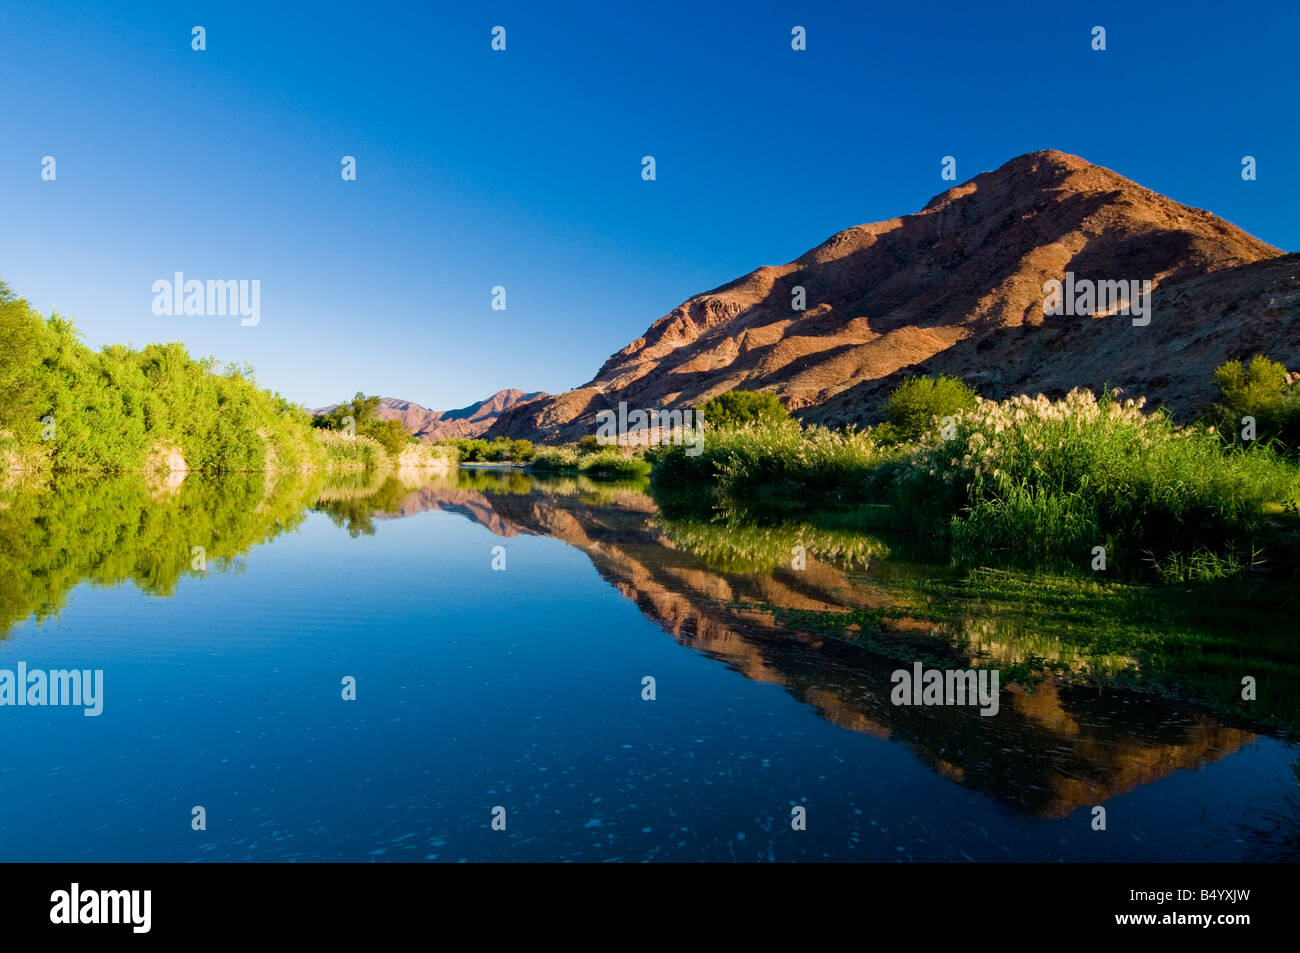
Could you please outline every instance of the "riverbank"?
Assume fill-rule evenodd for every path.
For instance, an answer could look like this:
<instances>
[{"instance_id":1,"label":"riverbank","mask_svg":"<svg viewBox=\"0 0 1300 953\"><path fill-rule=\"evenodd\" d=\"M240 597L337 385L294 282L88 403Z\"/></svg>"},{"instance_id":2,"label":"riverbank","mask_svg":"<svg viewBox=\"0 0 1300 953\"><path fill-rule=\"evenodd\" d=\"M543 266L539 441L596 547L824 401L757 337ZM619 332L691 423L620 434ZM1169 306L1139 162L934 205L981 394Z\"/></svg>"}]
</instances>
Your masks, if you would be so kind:
<instances>
[{"instance_id":1,"label":"riverbank","mask_svg":"<svg viewBox=\"0 0 1300 953\"><path fill-rule=\"evenodd\" d=\"M695 456L678 446L660 446L649 453L653 484L659 494L688 497L699 512L790 514L830 505L851 509L860 528L903 530L937 539L956 564L1047 569L1176 582L1224 577L1260 570L1273 558L1292 553L1299 525L1300 469L1269 445L1228 446L1209 428L1175 425L1164 413L1144 414L1142 402L1076 390L1062 400L1020 397L1000 402L980 400L969 410L955 410L913 442L888 443L869 430L832 431L788 421L710 432Z\"/></svg>"}]
</instances>

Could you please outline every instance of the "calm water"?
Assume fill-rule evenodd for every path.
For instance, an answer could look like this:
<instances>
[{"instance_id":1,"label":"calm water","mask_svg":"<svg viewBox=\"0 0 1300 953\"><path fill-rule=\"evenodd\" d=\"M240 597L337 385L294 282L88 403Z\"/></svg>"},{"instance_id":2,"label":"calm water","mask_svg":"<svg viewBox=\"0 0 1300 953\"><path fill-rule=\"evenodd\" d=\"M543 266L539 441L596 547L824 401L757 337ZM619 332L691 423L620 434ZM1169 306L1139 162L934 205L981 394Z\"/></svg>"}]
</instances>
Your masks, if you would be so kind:
<instances>
[{"instance_id":1,"label":"calm water","mask_svg":"<svg viewBox=\"0 0 1300 953\"><path fill-rule=\"evenodd\" d=\"M762 565L762 540L727 556L728 542L668 524L639 489L465 472L421 485L265 486L260 479L143 490L125 481L7 492L0 504L0 668L103 669L106 701L97 719L74 708L0 707L0 859L13 860L1139 860L1263 858L1276 816L1293 808L1295 750L1258 729L1146 695L1044 684L1034 693L1004 687L996 718L969 708L896 707L889 702L891 661L794 626L782 613L878 604L906 574L887 558L812 558L802 574ZM791 806L807 807L807 831L791 830ZM1107 808L1107 830L1091 830L1092 806ZM207 830L191 830L193 806L206 808ZM343 677L356 678L356 701L341 699ZM506 808L506 830L491 829L493 807ZM193 571L194 546L205 548L207 571ZM645 675L656 679L656 700L641 699ZM504 547L505 570L493 570L494 547Z\"/></svg>"}]
</instances>

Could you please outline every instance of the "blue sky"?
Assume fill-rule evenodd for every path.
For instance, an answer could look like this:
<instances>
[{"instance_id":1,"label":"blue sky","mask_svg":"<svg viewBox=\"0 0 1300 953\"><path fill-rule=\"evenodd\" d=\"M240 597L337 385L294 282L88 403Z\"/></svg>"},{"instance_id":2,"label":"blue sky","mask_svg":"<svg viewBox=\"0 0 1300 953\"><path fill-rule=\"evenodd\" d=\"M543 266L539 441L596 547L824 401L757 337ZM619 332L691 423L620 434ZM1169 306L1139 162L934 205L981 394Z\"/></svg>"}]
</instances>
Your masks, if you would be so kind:
<instances>
[{"instance_id":1,"label":"blue sky","mask_svg":"<svg viewBox=\"0 0 1300 953\"><path fill-rule=\"evenodd\" d=\"M1055 148L1081 155L1187 204L1208 209L1286 251L1300 250L1300 134L1295 123L1300 5L1274 0L1245 5L1187 2L1118 3L704 4L493 4L478 10L423 4L175 3L85 4L0 5L0 277L42 311L74 315L90 344L182 340L194 353L253 363L261 382L310 407L363 390L449 409L507 387L557 392L586 382L605 359L686 298L766 264L784 263L850 225L914 212L941 190L940 157L955 155L961 181L1032 149ZM154 316L152 283L178 270L190 277L260 279L261 324L242 328L237 318ZM1242 182L1241 157L1257 156L1259 180ZM341 156L357 157L357 182L341 181ZM790 50L792 26L807 27L808 51ZM507 27L507 52L489 49L494 25ZM655 155L658 180L642 182L640 158ZM207 51L190 50L192 26L207 28ZM1092 26L1107 27L1107 51L1090 49ZM507 288L507 311L490 310L494 285ZM41 181L42 156L56 157L57 180Z\"/></svg>"}]
</instances>

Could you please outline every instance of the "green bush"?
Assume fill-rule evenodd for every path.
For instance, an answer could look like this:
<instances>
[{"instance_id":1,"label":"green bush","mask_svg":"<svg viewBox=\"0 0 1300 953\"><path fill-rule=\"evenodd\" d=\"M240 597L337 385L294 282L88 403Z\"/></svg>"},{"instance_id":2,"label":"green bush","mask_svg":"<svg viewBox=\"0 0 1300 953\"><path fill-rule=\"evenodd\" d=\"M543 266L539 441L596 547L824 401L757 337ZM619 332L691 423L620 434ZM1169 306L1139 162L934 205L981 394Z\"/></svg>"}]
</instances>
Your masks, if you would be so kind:
<instances>
[{"instance_id":1,"label":"green bush","mask_svg":"<svg viewBox=\"0 0 1300 953\"><path fill-rule=\"evenodd\" d=\"M400 454L414 439L406 430L400 421L395 419L380 419L376 418L368 421L357 430L358 435L364 436L374 440L382 446L387 453L394 454Z\"/></svg>"},{"instance_id":2,"label":"green bush","mask_svg":"<svg viewBox=\"0 0 1300 953\"><path fill-rule=\"evenodd\" d=\"M214 359L195 360L180 343L152 344L138 350L115 344L94 352L84 345L72 321L56 315L44 320L0 285L0 334L13 335L0 350L0 384L8 389L0 430L11 436L0 438L18 457L58 471L141 471L153 451L162 446L178 448L190 469L216 472L306 466L319 459L319 449L308 435L308 416L304 410L257 386L246 366L219 369Z\"/></svg>"},{"instance_id":3,"label":"green bush","mask_svg":"<svg viewBox=\"0 0 1300 953\"><path fill-rule=\"evenodd\" d=\"M787 410L774 393L734 390L717 396L698 406L696 410L703 418L706 425L714 429L729 429L754 424L777 424L791 419Z\"/></svg>"},{"instance_id":4,"label":"green bush","mask_svg":"<svg viewBox=\"0 0 1300 953\"><path fill-rule=\"evenodd\" d=\"M887 422L876 429L876 439L885 442L901 443L918 439L926 432L936 426L935 421L975 407L978 396L973 390L959 380L947 376L911 378L903 382L889 396L886 404Z\"/></svg>"},{"instance_id":5,"label":"green bush","mask_svg":"<svg viewBox=\"0 0 1300 953\"><path fill-rule=\"evenodd\" d=\"M1198 427L1177 428L1164 413L1143 414L1144 400L1119 402L1112 393L1099 400L1088 391L1076 390L1059 402L1021 397L999 403L983 401L972 411L958 414L953 439L934 433L919 442L887 488L896 511L916 520L948 513L955 557L964 562L1002 561L1037 567L1052 565L1088 567L1094 546L1105 546L1110 570L1130 575L1167 562L1171 553L1201 554L1200 565L1210 566L1206 553L1244 563L1272 505L1294 500L1300 487L1297 471L1269 448L1225 449L1215 436Z\"/></svg>"},{"instance_id":6,"label":"green bush","mask_svg":"<svg viewBox=\"0 0 1300 953\"><path fill-rule=\"evenodd\" d=\"M573 445L539 446L530 461L530 469L538 471L576 471L581 457L578 447Z\"/></svg>"},{"instance_id":7,"label":"green bush","mask_svg":"<svg viewBox=\"0 0 1300 953\"><path fill-rule=\"evenodd\" d=\"M532 458L535 449L530 441L499 436L490 441L482 438L457 438L439 442L443 445L453 449L458 460L463 463L511 462L520 463L526 462Z\"/></svg>"},{"instance_id":8,"label":"green bush","mask_svg":"<svg viewBox=\"0 0 1300 953\"><path fill-rule=\"evenodd\" d=\"M913 444L898 448L881 445L874 432L838 432L787 424L708 432L699 456L688 456L685 447L663 446L651 450L652 486L669 500L683 492L721 510L817 508L835 504L872 504L863 525L911 530L945 539L958 563L1088 569L1096 546L1105 547L1109 571L1122 575L1208 578L1251 565L1269 518L1300 497L1300 472L1265 445L1229 449L1203 427L1177 428L1164 414L1144 415L1142 404L1076 390L1059 402L1021 396L1005 402L978 401L974 407L953 413L953 430L946 435L932 426Z\"/></svg>"},{"instance_id":9,"label":"green bush","mask_svg":"<svg viewBox=\"0 0 1300 953\"><path fill-rule=\"evenodd\" d=\"M794 507L865 498L867 477L886 455L869 434L855 430L836 431L814 426L803 432L794 420L753 424L733 429L707 429L702 443L693 448L682 445L662 445L651 449L647 455L653 466L652 483L663 490L701 490L751 500L764 500Z\"/></svg>"},{"instance_id":10,"label":"green bush","mask_svg":"<svg viewBox=\"0 0 1300 953\"><path fill-rule=\"evenodd\" d=\"M629 454L616 447L601 447L592 452L583 452L580 444L537 447L530 461L530 469L537 472L561 472L580 473L590 477L636 479L642 479L650 473L651 465L644 457L634 454Z\"/></svg>"},{"instance_id":11,"label":"green bush","mask_svg":"<svg viewBox=\"0 0 1300 953\"><path fill-rule=\"evenodd\" d=\"M1253 417L1255 422L1254 440L1261 442L1277 441L1293 452L1300 448L1300 381L1281 364L1256 354L1247 365L1239 361L1229 361L1215 370L1214 377L1221 393L1220 401L1211 408L1206 416L1208 423L1215 427L1225 441L1231 443L1250 443L1243 437L1244 417Z\"/></svg>"},{"instance_id":12,"label":"green bush","mask_svg":"<svg viewBox=\"0 0 1300 953\"><path fill-rule=\"evenodd\" d=\"M609 447L581 456L578 462L578 469L583 475L606 478L637 479L643 478L649 474L651 469L650 463L642 457L626 454L615 447Z\"/></svg>"}]
</instances>

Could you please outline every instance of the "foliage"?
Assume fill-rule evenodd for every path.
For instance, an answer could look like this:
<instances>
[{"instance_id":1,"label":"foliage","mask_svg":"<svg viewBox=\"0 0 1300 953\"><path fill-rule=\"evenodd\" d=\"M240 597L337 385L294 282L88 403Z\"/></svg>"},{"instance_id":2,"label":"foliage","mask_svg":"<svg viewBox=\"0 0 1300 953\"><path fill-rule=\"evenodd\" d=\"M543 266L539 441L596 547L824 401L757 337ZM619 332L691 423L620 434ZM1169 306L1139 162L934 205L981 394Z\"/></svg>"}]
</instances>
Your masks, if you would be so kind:
<instances>
[{"instance_id":1,"label":"foliage","mask_svg":"<svg viewBox=\"0 0 1300 953\"><path fill-rule=\"evenodd\" d=\"M227 472L310 466L320 462L319 447L308 437L308 414L278 395L258 388L246 366L219 368L215 359L194 360L179 343L153 344L137 350L117 344L95 351L85 346L73 322L56 314L45 320L0 287L0 332L6 339L0 362L0 381L14 399L6 399L4 439L17 458L43 468L64 471L141 471L154 448L164 445L178 449L190 470Z\"/></svg>"},{"instance_id":2,"label":"foliage","mask_svg":"<svg viewBox=\"0 0 1300 953\"><path fill-rule=\"evenodd\" d=\"M1231 361L1219 366L1213 374L1222 397L1206 414L1207 421L1228 442L1243 443L1244 418L1248 416L1255 419L1255 439L1261 442L1278 441L1293 453L1300 449L1300 375L1292 375L1285 366L1258 354L1245 365L1240 361Z\"/></svg>"},{"instance_id":3,"label":"foliage","mask_svg":"<svg viewBox=\"0 0 1300 953\"><path fill-rule=\"evenodd\" d=\"M400 420L381 418L378 413L382 398L375 396L368 396L358 390L351 400L343 402L326 412L316 416L312 422L316 428L345 432L350 428L352 433L374 440L389 454L399 454L416 439L408 433Z\"/></svg>"},{"instance_id":4,"label":"foliage","mask_svg":"<svg viewBox=\"0 0 1300 953\"><path fill-rule=\"evenodd\" d=\"M719 395L705 402L696 408L698 414L702 415L706 425L715 429L726 429L764 423L777 424L791 419L789 413L774 393L739 390L734 390Z\"/></svg>"},{"instance_id":5,"label":"foliage","mask_svg":"<svg viewBox=\"0 0 1300 953\"><path fill-rule=\"evenodd\" d=\"M650 473L651 465L643 455L616 447L599 447L587 452L581 444L538 447L529 466L535 472L564 472L579 473L592 477L629 479L633 480L642 479Z\"/></svg>"},{"instance_id":6,"label":"foliage","mask_svg":"<svg viewBox=\"0 0 1300 953\"><path fill-rule=\"evenodd\" d=\"M950 434L931 427L917 442L901 447L882 446L874 433L785 426L754 426L710 434L699 456L689 456L683 447L661 446L650 452L656 493L689 492L721 508L776 507L783 511L832 504L876 504L876 526L942 535L956 562L1090 570L1096 546L1104 547L1111 574L1155 576L1166 580L1215 578L1257 565L1259 544L1271 516L1282 507L1294 507L1300 488L1299 472L1266 445L1229 449L1204 428L1176 428L1165 414L1143 414L1143 403L1077 390L1060 401L1021 397L999 403L979 399L972 409L956 411Z\"/></svg>"},{"instance_id":7,"label":"foliage","mask_svg":"<svg viewBox=\"0 0 1300 953\"><path fill-rule=\"evenodd\" d=\"M890 453L877 445L870 434L855 430L835 431L813 426L804 431L793 420L779 423L759 423L728 430L710 429L693 457L685 446L663 445L651 449L647 455L653 465L652 482L659 489L706 488L718 494L799 507L803 503L861 499L868 474Z\"/></svg>"},{"instance_id":8,"label":"foliage","mask_svg":"<svg viewBox=\"0 0 1300 953\"><path fill-rule=\"evenodd\" d=\"M927 431L936 426L936 421L974 407L979 396L972 389L957 379L947 376L910 378L899 385L889 396L886 403L887 422L875 429L876 439L881 442L900 443L918 439Z\"/></svg>"},{"instance_id":9,"label":"foliage","mask_svg":"<svg viewBox=\"0 0 1300 953\"><path fill-rule=\"evenodd\" d=\"M533 445L530 441L499 436L490 441L482 438L459 438L441 441L440 445L446 446L455 451L458 461L466 463L524 463L532 458L534 451Z\"/></svg>"}]
</instances>

